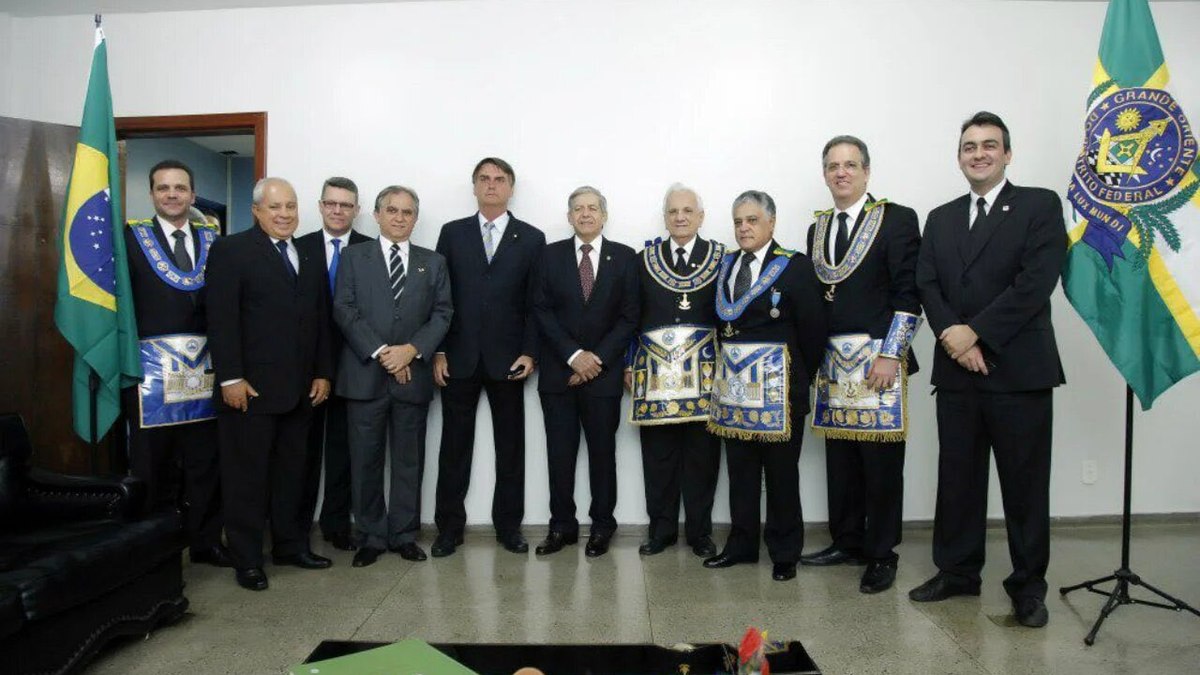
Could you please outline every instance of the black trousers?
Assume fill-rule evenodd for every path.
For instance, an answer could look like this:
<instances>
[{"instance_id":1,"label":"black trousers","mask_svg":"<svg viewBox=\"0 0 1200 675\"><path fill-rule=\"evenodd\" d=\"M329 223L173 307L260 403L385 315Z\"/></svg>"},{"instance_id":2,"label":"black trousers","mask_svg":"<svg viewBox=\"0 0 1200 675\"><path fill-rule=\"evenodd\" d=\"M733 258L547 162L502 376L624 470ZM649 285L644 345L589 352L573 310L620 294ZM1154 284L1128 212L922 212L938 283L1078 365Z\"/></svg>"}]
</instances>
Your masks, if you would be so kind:
<instances>
[{"instance_id":1,"label":"black trousers","mask_svg":"<svg viewBox=\"0 0 1200 675\"><path fill-rule=\"evenodd\" d=\"M703 422L685 423L639 427L641 441L647 511L649 518L649 536L653 539L671 539L677 537L681 497L685 515L685 536L689 543L711 535L712 529L711 515L720 465L720 438L708 433Z\"/></svg>"},{"instance_id":2,"label":"black trousers","mask_svg":"<svg viewBox=\"0 0 1200 675\"><path fill-rule=\"evenodd\" d=\"M902 536L903 477L905 442L879 442L833 439L826 439L829 528L833 543L837 548L875 561L895 561L898 557L893 548L900 544Z\"/></svg>"},{"instance_id":3,"label":"black trousers","mask_svg":"<svg viewBox=\"0 0 1200 675\"><path fill-rule=\"evenodd\" d=\"M325 403L313 409L313 414L308 435L304 487L301 510L301 527L308 531L316 517L316 506L320 489L322 464L324 468L324 484L322 505L320 513L320 529L325 536L350 533L350 463L346 399L331 394Z\"/></svg>"},{"instance_id":4,"label":"black trousers","mask_svg":"<svg viewBox=\"0 0 1200 675\"><path fill-rule=\"evenodd\" d=\"M289 412L276 415L257 415L234 411L224 411L218 414L222 486L226 536L235 567L240 568L262 567L264 531L269 514L273 555L293 555L309 549L308 530L300 528L299 512L304 478L307 434L312 408L306 396Z\"/></svg>"},{"instance_id":5,"label":"black trousers","mask_svg":"<svg viewBox=\"0 0 1200 675\"><path fill-rule=\"evenodd\" d=\"M439 533L447 535L461 535L466 522L465 500L469 487L475 437L476 415L481 393L486 391L492 416L495 453L495 482L492 504L492 519L497 535L519 531L524 515L525 450L524 404L524 381L495 380L484 377L482 361L475 373L468 378L449 378L442 392L443 428L438 461L435 520Z\"/></svg>"},{"instance_id":6,"label":"black trousers","mask_svg":"<svg viewBox=\"0 0 1200 675\"><path fill-rule=\"evenodd\" d=\"M933 545L934 562L941 571L978 582L984 564L989 466L989 449L994 452L1000 482L1013 572L1003 583L1010 597L1046 597L1045 575L1049 560L1049 480L1051 457L1053 403L1052 390L1011 393L938 390L937 411L939 442L938 486Z\"/></svg>"},{"instance_id":7,"label":"black trousers","mask_svg":"<svg viewBox=\"0 0 1200 675\"><path fill-rule=\"evenodd\" d=\"M350 432L352 479L352 493L356 540L359 545L382 550L415 541L420 529L421 486L424 467L426 425L428 405L403 402L388 395L377 399L348 401ZM384 464L389 457L390 463L388 499L384 497Z\"/></svg>"},{"instance_id":8,"label":"black trousers","mask_svg":"<svg viewBox=\"0 0 1200 675\"><path fill-rule=\"evenodd\" d=\"M136 386L123 390L122 396L129 425L129 471L131 475L145 481L147 486L147 502L153 510L180 509L184 515L192 550L208 549L221 543L222 522L217 422L213 420L172 426L140 429Z\"/></svg>"},{"instance_id":9,"label":"black trousers","mask_svg":"<svg viewBox=\"0 0 1200 675\"><path fill-rule=\"evenodd\" d=\"M614 516L617 494L617 481L615 457L615 436L620 420L621 396L591 396L576 388L564 393L541 393L541 398L546 428L551 517L549 530L569 535L577 534L579 529L574 498L576 469L581 428L588 447L588 462L591 503L589 511L592 535L611 535L618 527Z\"/></svg>"},{"instance_id":10,"label":"black trousers","mask_svg":"<svg viewBox=\"0 0 1200 675\"><path fill-rule=\"evenodd\" d=\"M726 456L729 478L731 530L723 552L736 559L758 561L760 547L761 499L761 482L765 473L767 510L765 527L761 531L761 537L766 543L771 560L776 563L796 563L803 546L803 520L800 500L798 463L802 444L802 427L794 423L792 438L785 442L767 442L726 439Z\"/></svg>"}]
</instances>

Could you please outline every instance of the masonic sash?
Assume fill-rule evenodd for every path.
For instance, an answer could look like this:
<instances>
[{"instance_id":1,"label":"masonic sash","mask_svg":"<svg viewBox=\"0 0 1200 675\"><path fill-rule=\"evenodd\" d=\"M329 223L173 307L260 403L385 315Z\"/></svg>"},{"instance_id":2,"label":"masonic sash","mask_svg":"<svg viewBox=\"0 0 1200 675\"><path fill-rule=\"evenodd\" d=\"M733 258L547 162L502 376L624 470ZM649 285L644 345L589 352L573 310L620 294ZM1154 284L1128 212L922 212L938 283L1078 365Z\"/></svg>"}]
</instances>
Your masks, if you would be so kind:
<instances>
[{"instance_id":1,"label":"masonic sash","mask_svg":"<svg viewBox=\"0 0 1200 675\"><path fill-rule=\"evenodd\" d=\"M907 429L907 363L901 359L899 374L892 387L880 393L867 387L866 380L873 361L884 347L884 340L871 338L867 333L830 336L824 357L813 384L813 396L814 406L811 425L815 433L826 438L881 442L904 441Z\"/></svg>"},{"instance_id":2,"label":"masonic sash","mask_svg":"<svg viewBox=\"0 0 1200 675\"><path fill-rule=\"evenodd\" d=\"M816 221L814 230L812 259L815 273L819 280L828 286L824 297L829 303L834 300L837 285L850 276L866 256L881 228L887 200L869 201L864 207L863 221L856 230L849 249L841 263L835 266L828 259L828 254L825 246L834 213L832 209L816 213Z\"/></svg>"},{"instance_id":3,"label":"masonic sash","mask_svg":"<svg viewBox=\"0 0 1200 675\"><path fill-rule=\"evenodd\" d=\"M681 324L648 331L638 336L632 361L633 386L630 422L639 425L656 425L706 420L708 416L715 366L715 328L698 325Z\"/></svg>"},{"instance_id":4,"label":"masonic sash","mask_svg":"<svg viewBox=\"0 0 1200 675\"><path fill-rule=\"evenodd\" d=\"M720 357L717 362L717 374L711 398L711 411L707 426L708 431L722 437L743 440L778 442L789 440L792 432L789 401L790 357L785 343L765 342L759 343L741 342L720 344Z\"/></svg>"},{"instance_id":5,"label":"masonic sash","mask_svg":"<svg viewBox=\"0 0 1200 675\"><path fill-rule=\"evenodd\" d=\"M189 272L183 272L176 265L172 254L164 250L153 231L158 225L153 219L141 221L130 221L129 226L155 274L165 283L175 289L188 292L198 290L205 285L205 269L210 248L217 235L216 230L211 226L197 222L192 223L197 233L198 247L194 269Z\"/></svg>"},{"instance_id":6,"label":"masonic sash","mask_svg":"<svg viewBox=\"0 0 1200 675\"><path fill-rule=\"evenodd\" d=\"M168 426L215 419L216 415L212 400L215 376L212 371L211 359L205 336L196 334L174 334L141 339L139 345L144 377L138 387L138 396L141 428Z\"/></svg>"}]
</instances>

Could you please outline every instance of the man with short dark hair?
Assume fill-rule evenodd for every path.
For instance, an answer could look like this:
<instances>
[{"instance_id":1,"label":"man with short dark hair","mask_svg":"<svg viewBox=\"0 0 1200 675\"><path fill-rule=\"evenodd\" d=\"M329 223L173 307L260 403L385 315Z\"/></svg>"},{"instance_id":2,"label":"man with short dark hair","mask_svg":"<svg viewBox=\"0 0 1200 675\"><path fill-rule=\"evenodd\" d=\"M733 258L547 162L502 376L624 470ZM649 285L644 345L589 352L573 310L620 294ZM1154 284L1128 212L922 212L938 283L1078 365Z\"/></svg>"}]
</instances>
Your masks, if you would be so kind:
<instances>
[{"instance_id":1,"label":"man with short dark hair","mask_svg":"<svg viewBox=\"0 0 1200 675\"><path fill-rule=\"evenodd\" d=\"M731 529L722 552L703 561L706 568L722 568L759 561L760 541L764 539L773 564L772 577L779 582L793 579L804 540L798 469L804 416L809 412L809 387L820 361L827 332L825 310L811 262L803 254L783 248L774 239L776 211L775 202L767 193L751 189L739 195L732 205L734 234L740 250L724 256L719 274L716 301L720 346L708 425L709 431L725 438L729 486ZM759 515L764 475L767 509L764 529Z\"/></svg>"},{"instance_id":2,"label":"man with short dark hair","mask_svg":"<svg viewBox=\"0 0 1200 675\"><path fill-rule=\"evenodd\" d=\"M325 478L320 519L320 528L324 539L340 550L353 550L350 517L350 461L347 436L346 402L342 397L332 394L325 403L315 408L308 437L305 481L300 527L310 529L314 518L320 485L323 453ZM322 219L322 229L296 239L297 248L316 261L324 257L329 281L329 314L332 350L335 357L340 354L343 341L342 333L333 322L332 299L336 289L336 277L341 258L347 247L372 240L352 228L360 209L358 187L351 179L343 177L330 177L324 182L318 206Z\"/></svg>"},{"instance_id":3,"label":"man with short dark hair","mask_svg":"<svg viewBox=\"0 0 1200 675\"><path fill-rule=\"evenodd\" d=\"M835 207L818 213L807 234L808 252L819 280L826 286L825 298L829 312L829 335L822 363L816 378L813 431L825 439L831 546L819 552L801 557L801 565L866 564L858 589L864 593L877 593L893 586L898 558L894 550L901 540L905 440L907 432L907 378L918 369L909 347L920 322L920 305L914 276L920 241L917 215L912 209L887 200L877 200L866 191L871 172L869 151L864 141L852 136L837 136L827 143L822 153L823 174Z\"/></svg>"},{"instance_id":4,"label":"man with short dark hair","mask_svg":"<svg viewBox=\"0 0 1200 675\"><path fill-rule=\"evenodd\" d=\"M359 568L373 564L385 550L397 551L405 560L422 561L427 557L415 540L420 528L420 504L428 406L434 391L431 365L427 359L444 337L453 313L449 280L443 256L409 242L419 215L419 199L412 189L397 185L382 189L375 201L374 216L380 228L379 241L350 248L338 273L333 315L346 340L339 356L338 393L347 399L355 529L359 548L352 565ZM384 460L390 459L389 495L384 499Z\"/></svg>"},{"instance_id":5,"label":"man with short dark hair","mask_svg":"<svg viewBox=\"0 0 1200 675\"><path fill-rule=\"evenodd\" d=\"M208 366L205 271L209 252L218 232L201 221L188 222L189 209L195 200L194 173L185 163L165 159L149 171L150 194L156 214L152 220L131 221L124 234L145 378L138 386L123 390L122 396L129 427L130 474L147 482L147 502L155 509L183 508L188 532L191 562L227 567L233 563L221 541L222 526L216 421L212 401L213 378Z\"/></svg>"},{"instance_id":6,"label":"man with short dark hair","mask_svg":"<svg viewBox=\"0 0 1200 675\"><path fill-rule=\"evenodd\" d=\"M537 355L537 334L532 311L533 269L546 242L542 231L516 218L507 208L515 187L515 174L510 164L500 158L488 157L477 162L471 177L478 210L473 216L444 224L435 249L445 258L453 291L454 311L450 329L433 360L433 379L442 390L443 427L438 462L435 521L439 534L430 551L434 557L450 556L462 542L466 518L465 501L469 486L475 438L476 412L481 394L486 391L492 419L495 454L495 480L491 514L498 543L513 553L527 553L528 545L520 530L524 514L525 449L524 382L534 372Z\"/></svg>"},{"instance_id":7,"label":"man with short dark hair","mask_svg":"<svg viewBox=\"0 0 1200 675\"><path fill-rule=\"evenodd\" d=\"M1048 622L1045 575L1049 560L1049 478L1051 463L1053 388L1065 382L1052 324L1050 297L1057 285L1067 250L1062 203L1052 190L1014 186L1004 175L1012 156L1009 131L999 116L982 111L962 124L958 147L959 167L970 185L970 192L933 210L927 220L915 276L927 317L940 345L934 356L932 383L936 389L939 444L938 489L932 553L939 573L908 594L916 602L939 601L957 595L979 595L985 544L990 449L994 455L1000 480L1013 571L1004 582L1019 624L1040 628Z\"/></svg>"}]
</instances>

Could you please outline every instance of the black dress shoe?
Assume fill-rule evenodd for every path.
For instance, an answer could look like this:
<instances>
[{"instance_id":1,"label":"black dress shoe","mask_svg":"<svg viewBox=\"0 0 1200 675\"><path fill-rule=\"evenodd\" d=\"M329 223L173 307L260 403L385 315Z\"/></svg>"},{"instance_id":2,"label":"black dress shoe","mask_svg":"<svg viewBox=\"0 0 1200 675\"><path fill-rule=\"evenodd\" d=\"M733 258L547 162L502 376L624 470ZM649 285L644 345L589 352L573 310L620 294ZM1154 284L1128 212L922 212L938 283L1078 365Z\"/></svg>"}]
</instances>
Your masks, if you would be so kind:
<instances>
[{"instance_id":1,"label":"black dress shoe","mask_svg":"<svg viewBox=\"0 0 1200 675\"><path fill-rule=\"evenodd\" d=\"M343 551L354 551L357 547L355 546L349 533L341 532L336 532L323 535L324 540L330 543L335 549Z\"/></svg>"},{"instance_id":2,"label":"black dress shoe","mask_svg":"<svg viewBox=\"0 0 1200 675\"><path fill-rule=\"evenodd\" d=\"M1048 622L1048 611L1043 601L1038 598L1025 597L1013 599L1014 615L1020 625L1033 628L1040 628L1046 626Z\"/></svg>"},{"instance_id":3,"label":"black dress shoe","mask_svg":"<svg viewBox=\"0 0 1200 675\"><path fill-rule=\"evenodd\" d=\"M847 564L850 565L866 565L867 561L856 555L831 545L828 547L816 553L801 556L800 560L800 564L808 566L830 566Z\"/></svg>"},{"instance_id":4,"label":"black dress shoe","mask_svg":"<svg viewBox=\"0 0 1200 675\"><path fill-rule=\"evenodd\" d=\"M516 531L497 535L497 540L504 549L512 553L523 554L527 553L529 549L528 543L521 533Z\"/></svg>"},{"instance_id":5,"label":"black dress shoe","mask_svg":"<svg viewBox=\"0 0 1200 675\"><path fill-rule=\"evenodd\" d=\"M457 547L463 544L463 535L460 533L453 535L439 534L432 546L430 551L433 557L437 558L450 556L456 552Z\"/></svg>"},{"instance_id":6,"label":"black dress shoe","mask_svg":"<svg viewBox=\"0 0 1200 675\"><path fill-rule=\"evenodd\" d=\"M891 587L895 581L897 563L894 559L890 561L873 561L869 563L860 580L860 592L866 594L873 594L881 592Z\"/></svg>"},{"instance_id":7,"label":"black dress shoe","mask_svg":"<svg viewBox=\"0 0 1200 675\"><path fill-rule=\"evenodd\" d=\"M702 563L704 567L711 569L726 568L737 564L748 563L758 563L757 557L751 558L746 558L734 556L724 553L705 559Z\"/></svg>"},{"instance_id":8,"label":"black dress shoe","mask_svg":"<svg viewBox=\"0 0 1200 675\"><path fill-rule=\"evenodd\" d=\"M577 544L578 538L578 534L567 534L555 531L550 531L546 537L535 549L535 555L547 555L555 553L561 550L564 546Z\"/></svg>"},{"instance_id":9,"label":"black dress shoe","mask_svg":"<svg viewBox=\"0 0 1200 675\"><path fill-rule=\"evenodd\" d=\"M365 567L375 563L379 557L383 555L385 551L381 549L373 548L364 546L356 552L352 562L352 567Z\"/></svg>"},{"instance_id":10,"label":"black dress shoe","mask_svg":"<svg viewBox=\"0 0 1200 675\"><path fill-rule=\"evenodd\" d=\"M665 538L652 538L640 545L638 551L642 555L657 555L677 543L677 537Z\"/></svg>"},{"instance_id":11,"label":"black dress shoe","mask_svg":"<svg viewBox=\"0 0 1200 675\"><path fill-rule=\"evenodd\" d=\"M691 542L692 552L698 557L705 558L714 557L717 553L717 549L715 544L710 536L704 536Z\"/></svg>"},{"instance_id":12,"label":"black dress shoe","mask_svg":"<svg viewBox=\"0 0 1200 675\"><path fill-rule=\"evenodd\" d=\"M273 560L274 564L292 566L304 569L325 569L332 566L332 561L328 558L316 554L309 551L305 551L293 555L273 556Z\"/></svg>"},{"instance_id":13,"label":"black dress shoe","mask_svg":"<svg viewBox=\"0 0 1200 675\"><path fill-rule=\"evenodd\" d=\"M427 558L426 553L414 542L405 542L389 549L398 553L403 559L416 562L425 561Z\"/></svg>"},{"instance_id":14,"label":"black dress shoe","mask_svg":"<svg viewBox=\"0 0 1200 675\"><path fill-rule=\"evenodd\" d=\"M238 585L249 590L258 591L266 590L268 587L268 580L266 575L262 568L244 568L235 570L235 577Z\"/></svg>"},{"instance_id":15,"label":"black dress shoe","mask_svg":"<svg viewBox=\"0 0 1200 675\"><path fill-rule=\"evenodd\" d=\"M796 563L791 562L773 564L772 578L777 581L787 581L795 578L796 574Z\"/></svg>"},{"instance_id":16,"label":"black dress shoe","mask_svg":"<svg viewBox=\"0 0 1200 675\"><path fill-rule=\"evenodd\" d=\"M201 564L208 564L216 567L229 568L234 566L229 551L223 546L218 544L209 548L201 549L191 549L189 552L189 558L192 563Z\"/></svg>"},{"instance_id":17,"label":"black dress shoe","mask_svg":"<svg viewBox=\"0 0 1200 675\"><path fill-rule=\"evenodd\" d=\"M979 585L966 580L962 580L946 573L940 572L932 578L909 592L909 598L916 602L937 602L956 596L965 595L976 596L980 595Z\"/></svg>"},{"instance_id":18,"label":"black dress shoe","mask_svg":"<svg viewBox=\"0 0 1200 675\"><path fill-rule=\"evenodd\" d=\"M591 534L585 548L585 555L588 557L598 557L604 555L608 551L612 534Z\"/></svg>"}]
</instances>

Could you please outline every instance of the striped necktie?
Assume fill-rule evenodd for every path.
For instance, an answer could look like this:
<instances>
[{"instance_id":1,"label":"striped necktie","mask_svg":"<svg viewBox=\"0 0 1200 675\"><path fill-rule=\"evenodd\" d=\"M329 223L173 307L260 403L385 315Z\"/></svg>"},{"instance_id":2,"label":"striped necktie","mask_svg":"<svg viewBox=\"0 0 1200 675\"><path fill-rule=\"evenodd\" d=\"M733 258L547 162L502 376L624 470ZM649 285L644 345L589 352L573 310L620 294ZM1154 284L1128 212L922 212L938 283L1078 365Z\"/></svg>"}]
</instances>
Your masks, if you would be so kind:
<instances>
[{"instance_id":1,"label":"striped necktie","mask_svg":"<svg viewBox=\"0 0 1200 675\"><path fill-rule=\"evenodd\" d=\"M398 301L404 288L406 274L403 262L400 255L400 248L398 243L393 243L390 249L389 262L389 274L394 301Z\"/></svg>"}]
</instances>

